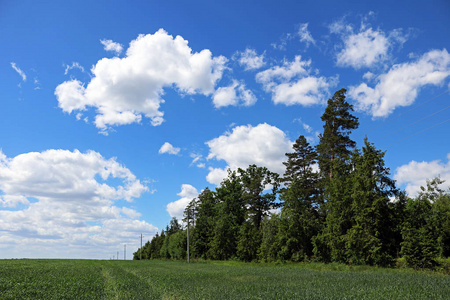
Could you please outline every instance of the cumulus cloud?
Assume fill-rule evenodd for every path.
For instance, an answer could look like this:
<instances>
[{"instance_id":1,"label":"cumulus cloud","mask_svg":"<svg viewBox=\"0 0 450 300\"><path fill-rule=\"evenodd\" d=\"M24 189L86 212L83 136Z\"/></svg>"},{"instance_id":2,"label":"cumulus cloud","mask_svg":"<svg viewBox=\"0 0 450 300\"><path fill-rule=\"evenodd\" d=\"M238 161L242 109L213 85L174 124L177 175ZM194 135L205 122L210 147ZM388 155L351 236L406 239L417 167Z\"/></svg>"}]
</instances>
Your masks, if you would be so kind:
<instances>
[{"instance_id":1,"label":"cumulus cloud","mask_svg":"<svg viewBox=\"0 0 450 300\"><path fill-rule=\"evenodd\" d=\"M228 176L228 171L229 167L227 167L223 169L219 168L215 168L209 167L209 172L207 176L206 175L206 179L209 183L217 185L220 185L223 180Z\"/></svg>"},{"instance_id":2,"label":"cumulus cloud","mask_svg":"<svg viewBox=\"0 0 450 300\"><path fill-rule=\"evenodd\" d=\"M34 152L22 154L8 159L0 150L0 232L15 244L0 242L0 247L8 247L8 256L13 257L35 257L40 255L46 257L83 257L102 258L120 243L128 242L132 243L140 231L155 235L157 228L152 225L136 219L141 214L132 208L115 204L119 200L130 202L148 190L129 170L114 159L105 159L99 153L92 151L82 153L78 151L56 150L49 150L42 152ZM35 253L24 250L41 244L44 240L53 248L52 252ZM110 179L121 182L113 185Z\"/></svg>"},{"instance_id":3,"label":"cumulus cloud","mask_svg":"<svg viewBox=\"0 0 450 300\"><path fill-rule=\"evenodd\" d=\"M390 52L394 46L401 45L406 41L408 37L402 33L402 29L396 29L387 34L383 31L379 29L374 29L363 21L359 30L355 30L352 24L345 24L343 20L332 23L329 27L331 33L340 35L343 42L342 49L336 54L336 62L338 66L345 67L351 67L358 69L365 67L371 67L383 62L384 62L390 58Z\"/></svg>"},{"instance_id":4,"label":"cumulus cloud","mask_svg":"<svg viewBox=\"0 0 450 300\"><path fill-rule=\"evenodd\" d=\"M196 198L199 194L196 188L191 185L187 184L182 184L181 188L181 192L177 194L177 195L181 197L179 200L172 202L167 205L167 211L170 215L171 217L175 217L179 220L183 219L183 214L186 207L192 199Z\"/></svg>"},{"instance_id":5,"label":"cumulus cloud","mask_svg":"<svg viewBox=\"0 0 450 300\"><path fill-rule=\"evenodd\" d=\"M179 153L181 149L177 147L175 147L169 143L167 142L165 142L159 150L159 154L163 154L165 153L175 155L179 154Z\"/></svg>"},{"instance_id":6,"label":"cumulus cloud","mask_svg":"<svg viewBox=\"0 0 450 300\"><path fill-rule=\"evenodd\" d=\"M265 64L264 58L265 54L266 53L264 53L260 55L257 54L256 50L249 48L242 52L237 52L234 56L234 58L238 60L239 64L242 66L244 66L245 70L253 70L258 69L264 66Z\"/></svg>"},{"instance_id":7,"label":"cumulus cloud","mask_svg":"<svg viewBox=\"0 0 450 300\"><path fill-rule=\"evenodd\" d=\"M206 143L210 148L207 160L213 159L226 161L227 165L225 169L215 168L210 168L207 177L207 181L214 184L219 184L227 174L227 168L234 170L241 168L245 169L252 164L265 167L272 171L280 174L284 174L285 168L282 162L285 161L285 153L292 151L292 142L288 139L283 131L274 126L263 123L254 127L250 125L244 126L238 126L233 128L232 132L226 132L225 134Z\"/></svg>"},{"instance_id":8,"label":"cumulus cloud","mask_svg":"<svg viewBox=\"0 0 450 300\"><path fill-rule=\"evenodd\" d=\"M75 79L64 82L57 86L55 93L60 107L64 112L71 113L75 110L83 111L91 107L96 108L97 114L94 122L97 128L103 131L107 130L112 126L139 123L143 117L149 118L153 126L159 126L164 120L164 113L159 109L163 101L164 88L175 88L179 93L188 95L201 94L208 96L214 93L216 83L222 76L227 60L224 56L213 57L211 52L207 49L194 53L188 45L188 41L179 36L175 38L162 29L153 34L141 35L131 42L125 57L103 58L92 68L92 79L87 85Z\"/></svg>"},{"instance_id":9,"label":"cumulus cloud","mask_svg":"<svg viewBox=\"0 0 450 300\"><path fill-rule=\"evenodd\" d=\"M375 117L385 117L392 113L395 108L413 104L421 88L427 85L442 85L450 75L450 56L446 49L441 50L432 50L426 53L415 61L395 65L386 73L379 75L375 80L376 84L373 88L368 86L367 83L362 83L358 86L354 86L350 87L348 95L357 101L357 108L368 112Z\"/></svg>"},{"instance_id":10,"label":"cumulus cloud","mask_svg":"<svg viewBox=\"0 0 450 300\"><path fill-rule=\"evenodd\" d=\"M15 62L11 62L11 66L21 77L24 82L25 82L27 78L25 72L24 72L18 67L17 66Z\"/></svg>"},{"instance_id":11,"label":"cumulus cloud","mask_svg":"<svg viewBox=\"0 0 450 300\"><path fill-rule=\"evenodd\" d=\"M257 81L263 84L265 91L272 93L272 101L277 104L293 105L298 104L308 106L323 102L326 97L329 93L329 88L335 85L336 79L323 77L317 77L311 74L314 72L310 69L311 64L311 60L303 61L299 55L291 62L285 60L282 66L275 66L269 69L259 72L256 76Z\"/></svg>"},{"instance_id":12,"label":"cumulus cloud","mask_svg":"<svg viewBox=\"0 0 450 300\"><path fill-rule=\"evenodd\" d=\"M110 51L114 52L118 55L123 51L123 47L121 44L114 42L111 40L101 39L103 40L100 40L101 43L104 47L105 52L106 51Z\"/></svg>"},{"instance_id":13,"label":"cumulus cloud","mask_svg":"<svg viewBox=\"0 0 450 300\"><path fill-rule=\"evenodd\" d=\"M227 106L236 106L240 105L245 106L250 106L255 104L257 100L256 96L250 90L246 89L245 84L234 80L230 86L225 87L221 87L217 89L213 96L213 102L215 107L219 108Z\"/></svg>"},{"instance_id":14,"label":"cumulus cloud","mask_svg":"<svg viewBox=\"0 0 450 300\"><path fill-rule=\"evenodd\" d=\"M438 176L445 181L441 188L446 189L450 188L450 152L447 156L447 163L440 160L437 160L429 162L424 161L422 162L411 161L410 163L401 166L397 168L394 177L398 184L407 186L405 189L409 196L414 197L421 191L420 186L426 187L426 180L430 180Z\"/></svg>"}]
</instances>

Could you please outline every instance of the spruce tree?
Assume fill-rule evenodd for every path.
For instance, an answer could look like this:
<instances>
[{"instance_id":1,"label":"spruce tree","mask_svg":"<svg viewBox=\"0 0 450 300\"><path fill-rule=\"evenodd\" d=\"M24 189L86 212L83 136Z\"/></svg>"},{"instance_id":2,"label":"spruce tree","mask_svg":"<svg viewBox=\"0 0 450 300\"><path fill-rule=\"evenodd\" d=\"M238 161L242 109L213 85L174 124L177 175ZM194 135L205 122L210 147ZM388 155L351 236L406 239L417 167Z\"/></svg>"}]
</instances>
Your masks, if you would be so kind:
<instances>
[{"instance_id":1,"label":"spruce tree","mask_svg":"<svg viewBox=\"0 0 450 300\"><path fill-rule=\"evenodd\" d=\"M303 177L307 174L309 175L313 174L312 170L312 166L316 163L317 158L317 154L312 146L307 142L306 138L301 134L298 139L294 142L293 147L294 152L285 154L287 157L287 161L282 163L286 166L286 170L282 179L282 181L286 187L289 187L296 176L298 178ZM311 183L313 185L316 183L312 180Z\"/></svg>"},{"instance_id":2,"label":"spruce tree","mask_svg":"<svg viewBox=\"0 0 450 300\"><path fill-rule=\"evenodd\" d=\"M390 197L398 196L398 191L395 185L395 181L389 177L390 172L389 168L385 167L383 158L385 153L375 148L366 138L362 153L355 151L352 158L354 169L351 177L352 181L350 188L352 192L351 196L352 200L351 206L352 214L352 227L347 233L345 238L347 251L349 262L354 264L389 265L392 263L395 256L395 243L393 240L395 236L395 225L392 221L392 212L390 206Z\"/></svg>"},{"instance_id":3,"label":"spruce tree","mask_svg":"<svg viewBox=\"0 0 450 300\"><path fill-rule=\"evenodd\" d=\"M317 155L304 136L300 136L293 145L294 153L285 153L288 159L285 163L286 169L283 180L287 187L282 190L281 199L284 203L279 227L278 242L281 246L281 250L279 254L279 259L285 259L302 260L307 257L312 255L313 246L311 240L318 232L320 228L317 181L318 183L318 174L313 171L313 166L316 162Z\"/></svg>"}]
</instances>

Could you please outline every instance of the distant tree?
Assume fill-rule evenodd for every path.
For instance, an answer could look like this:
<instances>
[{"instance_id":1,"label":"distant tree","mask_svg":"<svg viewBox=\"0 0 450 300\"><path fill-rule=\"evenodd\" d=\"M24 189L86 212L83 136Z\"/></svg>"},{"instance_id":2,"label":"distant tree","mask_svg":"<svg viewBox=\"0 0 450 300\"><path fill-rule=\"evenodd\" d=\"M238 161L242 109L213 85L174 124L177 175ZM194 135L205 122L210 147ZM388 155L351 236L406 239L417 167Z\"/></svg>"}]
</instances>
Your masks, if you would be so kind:
<instances>
[{"instance_id":1,"label":"distant tree","mask_svg":"<svg viewBox=\"0 0 450 300\"><path fill-rule=\"evenodd\" d=\"M405 212L406 216L402 231L403 239L401 253L405 259L408 265L417 268L427 268L435 266L437 263L436 259L440 256L443 257L448 257L450 244L450 195L438 186L444 182L438 177L430 181L427 181L427 187L421 187L422 191L415 199L410 199L407 204Z\"/></svg>"},{"instance_id":2,"label":"distant tree","mask_svg":"<svg viewBox=\"0 0 450 300\"><path fill-rule=\"evenodd\" d=\"M279 241L278 234L281 219L279 214L271 214L270 216L266 216L263 220L261 234L262 234L261 243L258 256L258 259L262 261L277 261L278 257L280 251L281 245Z\"/></svg>"},{"instance_id":3,"label":"distant tree","mask_svg":"<svg viewBox=\"0 0 450 300\"><path fill-rule=\"evenodd\" d=\"M223 180L220 186L216 188L216 194L217 203L215 206L215 213L218 217L214 225L214 233L210 242L210 247L207 254L208 257L215 259L225 260L236 256L236 250L240 227L245 219L245 207L244 200L242 196L242 185L235 171L229 171L227 178Z\"/></svg>"},{"instance_id":4,"label":"distant tree","mask_svg":"<svg viewBox=\"0 0 450 300\"><path fill-rule=\"evenodd\" d=\"M280 184L279 175L270 171L265 167L259 167L255 165L251 165L245 170L238 168L238 174L242 187L242 195L246 208L246 217L251 219L256 229L259 230L263 217L268 215L270 210L279 207L279 203L276 203L278 190ZM271 190L265 193L265 191L267 187Z\"/></svg>"},{"instance_id":5,"label":"distant tree","mask_svg":"<svg viewBox=\"0 0 450 300\"><path fill-rule=\"evenodd\" d=\"M192 244L193 254L197 257L204 258L204 259L208 258L208 253L214 232L214 228L216 221L216 211L215 207L217 203L214 193L207 188L205 188L200 194L196 200L196 206L197 208L195 229L193 231L193 235Z\"/></svg>"},{"instance_id":6,"label":"distant tree","mask_svg":"<svg viewBox=\"0 0 450 300\"><path fill-rule=\"evenodd\" d=\"M410 199L407 204L406 209L406 219L404 223L402 232L403 238L401 253L405 260L408 266L416 268L428 268L433 267L437 264L436 259L439 253L438 238L439 238L437 222L432 212L432 205L428 198L421 196L420 196L415 199Z\"/></svg>"}]
</instances>

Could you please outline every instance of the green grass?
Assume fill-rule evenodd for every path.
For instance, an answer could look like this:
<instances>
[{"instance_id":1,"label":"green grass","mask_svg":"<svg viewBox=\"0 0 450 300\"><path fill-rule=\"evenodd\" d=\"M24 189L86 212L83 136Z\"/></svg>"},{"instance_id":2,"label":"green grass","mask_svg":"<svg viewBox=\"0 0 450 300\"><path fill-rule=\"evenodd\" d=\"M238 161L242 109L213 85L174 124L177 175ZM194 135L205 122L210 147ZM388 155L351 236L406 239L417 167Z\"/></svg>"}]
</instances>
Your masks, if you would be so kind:
<instances>
[{"instance_id":1,"label":"green grass","mask_svg":"<svg viewBox=\"0 0 450 300\"><path fill-rule=\"evenodd\" d=\"M0 299L212 299L216 300L223 299L449 299L450 291L450 276L427 272L421 272L410 270L387 269L361 266L357 267L335 264L248 264L230 261L226 262L199 262L188 264L184 262L164 261L101 261L79 260L0 260Z\"/></svg>"}]
</instances>

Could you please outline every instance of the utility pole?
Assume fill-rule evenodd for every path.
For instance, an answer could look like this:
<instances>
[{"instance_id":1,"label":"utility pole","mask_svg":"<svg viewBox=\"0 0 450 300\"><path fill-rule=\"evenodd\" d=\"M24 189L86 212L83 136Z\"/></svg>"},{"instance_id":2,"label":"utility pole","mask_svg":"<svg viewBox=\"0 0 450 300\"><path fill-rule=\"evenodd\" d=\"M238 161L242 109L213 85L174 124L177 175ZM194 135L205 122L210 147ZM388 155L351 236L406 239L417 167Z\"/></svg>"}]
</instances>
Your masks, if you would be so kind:
<instances>
[{"instance_id":1,"label":"utility pole","mask_svg":"<svg viewBox=\"0 0 450 300\"><path fill-rule=\"evenodd\" d=\"M117 260L119 260L119 251L117 251Z\"/></svg>"},{"instance_id":2,"label":"utility pole","mask_svg":"<svg viewBox=\"0 0 450 300\"><path fill-rule=\"evenodd\" d=\"M189 219L189 210L188 208L187 217L187 262L190 263L190 254L189 237L189 222L190 224Z\"/></svg>"},{"instance_id":3,"label":"utility pole","mask_svg":"<svg viewBox=\"0 0 450 300\"><path fill-rule=\"evenodd\" d=\"M140 256L140 260L142 260L142 238L143 236L141 232L141 237L140 235L141 241Z\"/></svg>"},{"instance_id":4,"label":"utility pole","mask_svg":"<svg viewBox=\"0 0 450 300\"><path fill-rule=\"evenodd\" d=\"M126 244L124 244L124 260L126 260Z\"/></svg>"}]
</instances>

